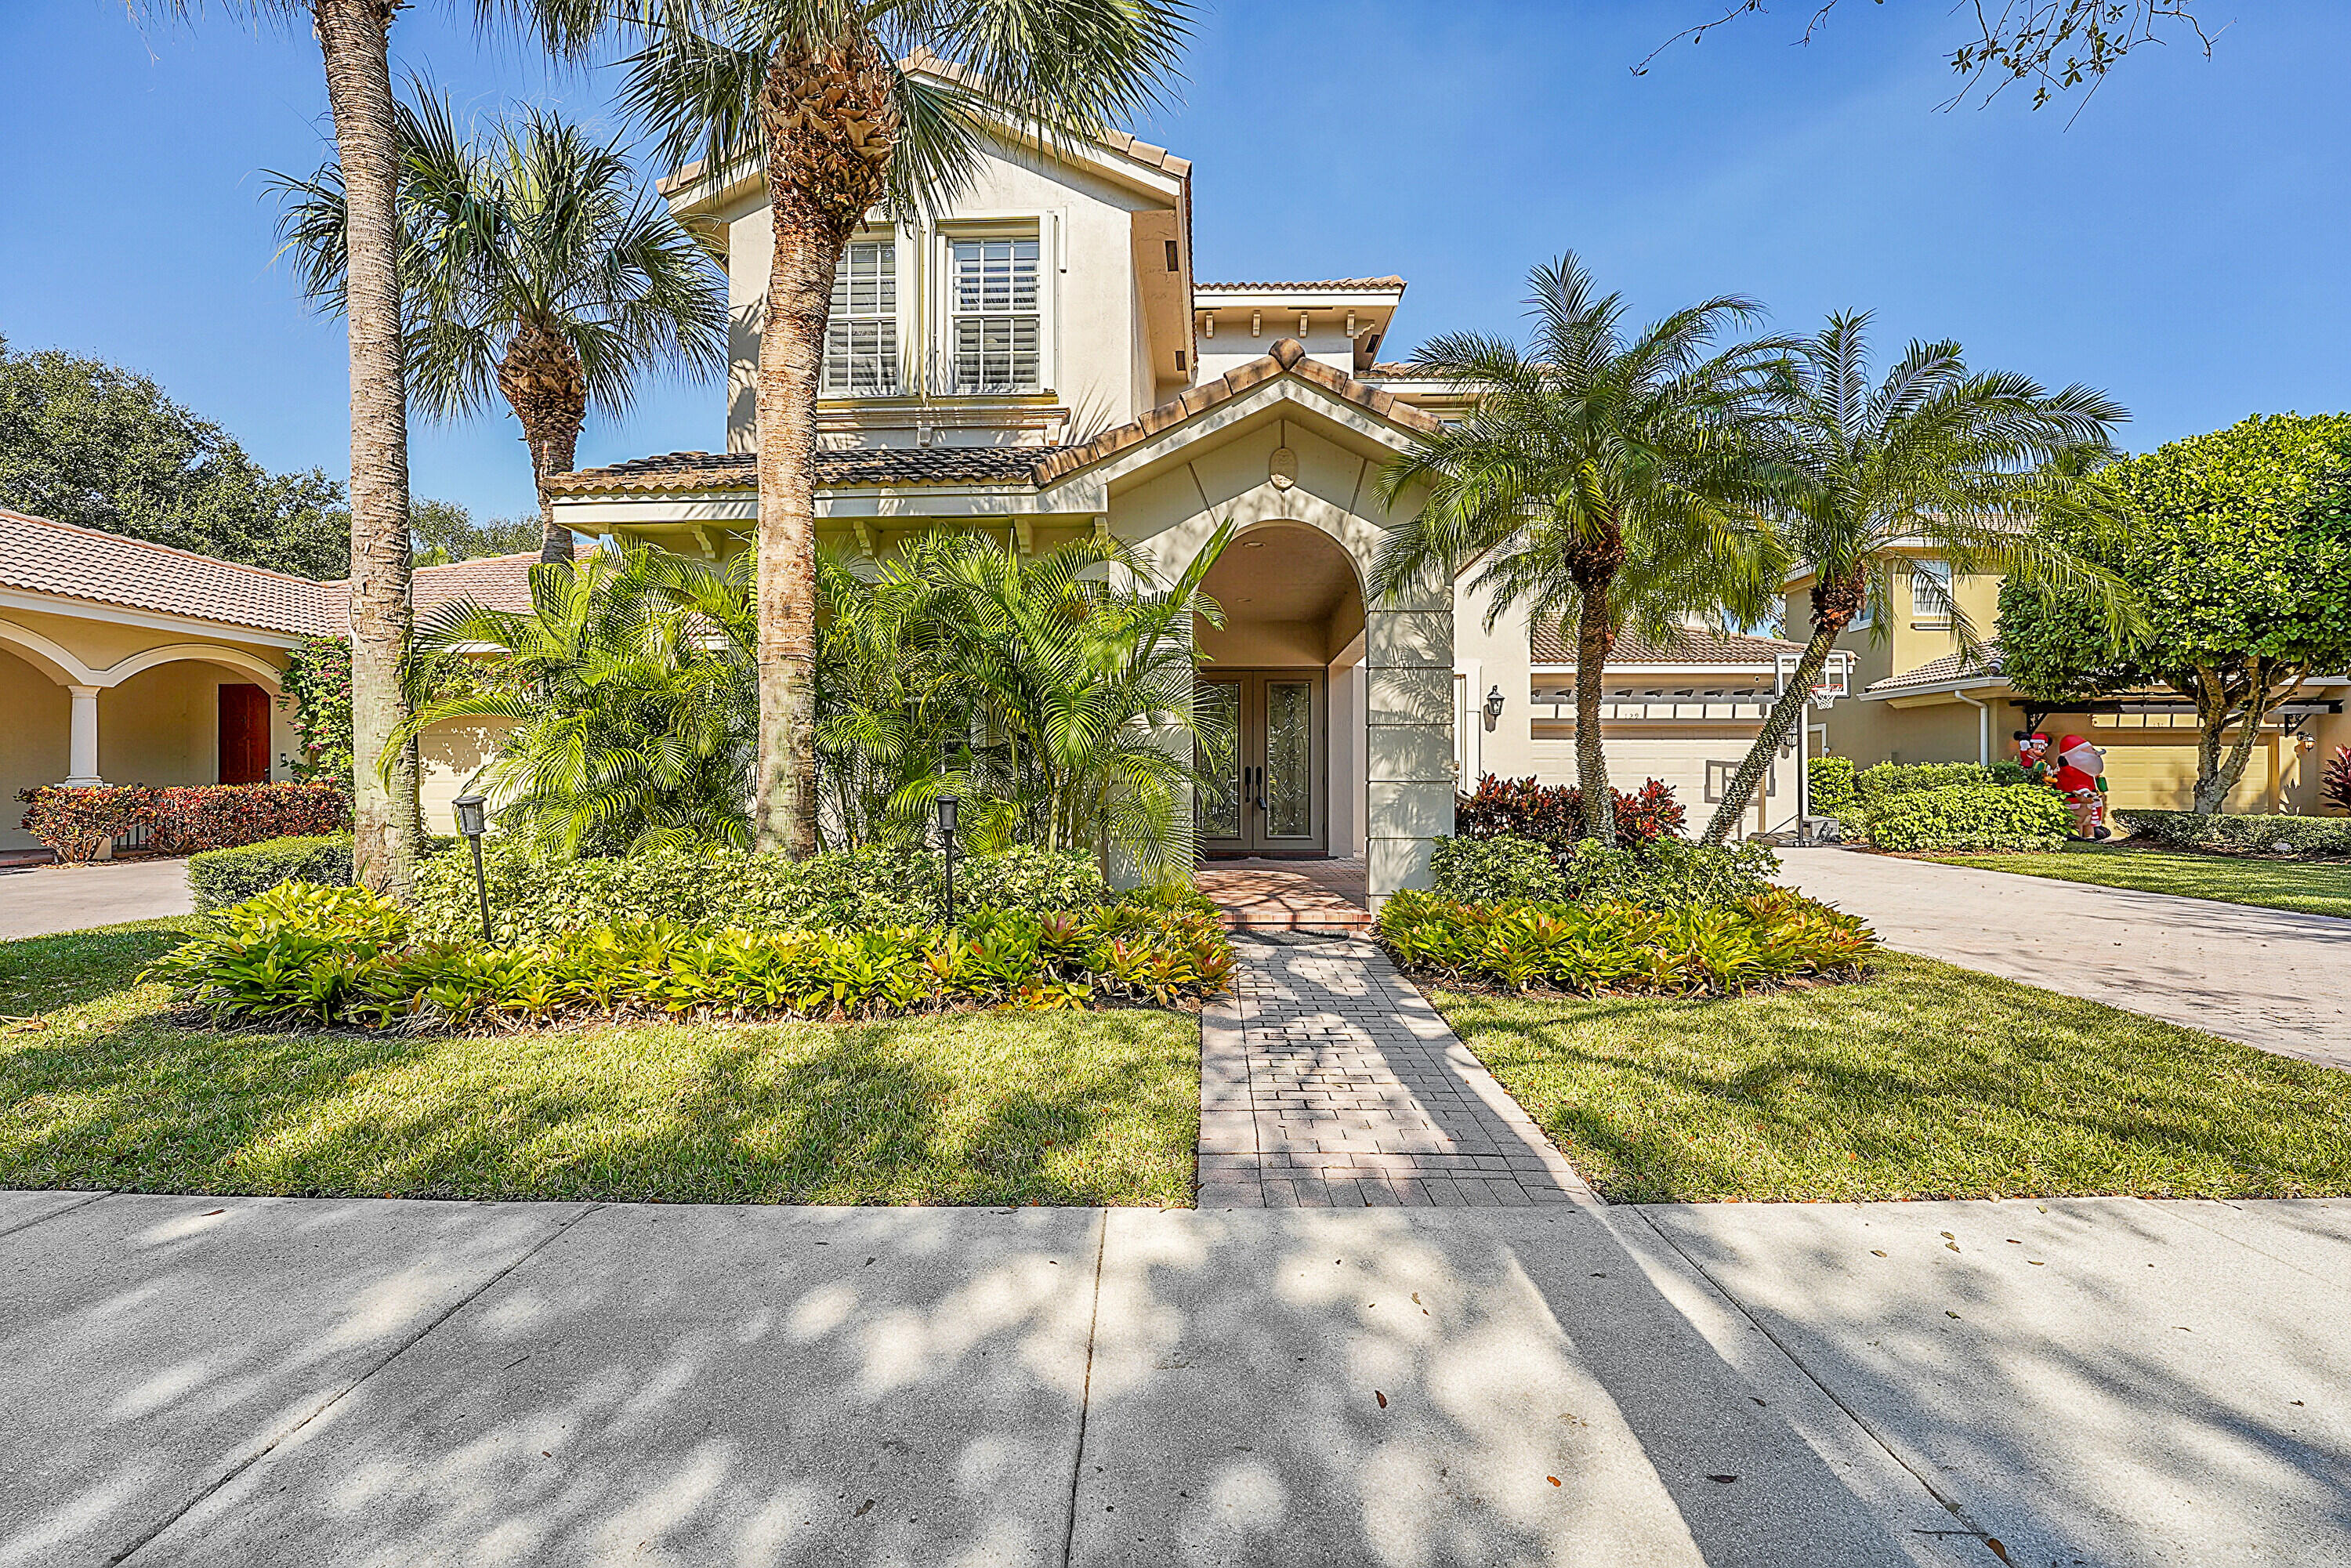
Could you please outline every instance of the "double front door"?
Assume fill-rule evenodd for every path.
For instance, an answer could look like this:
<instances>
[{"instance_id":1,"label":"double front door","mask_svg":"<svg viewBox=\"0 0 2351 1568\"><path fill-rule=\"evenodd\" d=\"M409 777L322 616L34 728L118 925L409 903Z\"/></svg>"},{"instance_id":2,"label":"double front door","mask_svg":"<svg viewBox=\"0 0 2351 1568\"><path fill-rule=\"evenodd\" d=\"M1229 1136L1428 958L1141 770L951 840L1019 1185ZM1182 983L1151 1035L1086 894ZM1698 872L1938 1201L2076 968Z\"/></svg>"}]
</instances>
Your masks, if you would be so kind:
<instances>
[{"instance_id":1,"label":"double front door","mask_svg":"<svg viewBox=\"0 0 2351 1568\"><path fill-rule=\"evenodd\" d=\"M1205 780L1196 795L1196 825L1202 853L1212 855L1273 853L1315 854L1327 852L1327 759L1324 673L1321 671L1217 671L1197 674L1198 739L1195 756Z\"/></svg>"}]
</instances>

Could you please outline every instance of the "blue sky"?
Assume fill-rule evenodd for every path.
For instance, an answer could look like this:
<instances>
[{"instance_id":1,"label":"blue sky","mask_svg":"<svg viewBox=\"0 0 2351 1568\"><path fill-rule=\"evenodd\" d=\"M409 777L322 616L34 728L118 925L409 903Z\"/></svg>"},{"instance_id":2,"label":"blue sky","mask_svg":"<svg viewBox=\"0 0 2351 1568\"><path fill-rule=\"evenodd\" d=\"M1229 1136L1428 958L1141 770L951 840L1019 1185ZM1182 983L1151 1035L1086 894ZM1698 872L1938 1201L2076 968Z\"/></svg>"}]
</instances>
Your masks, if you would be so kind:
<instances>
[{"instance_id":1,"label":"blue sky","mask_svg":"<svg viewBox=\"0 0 2351 1568\"><path fill-rule=\"evenodd\" d=\"M1203 10L1178 102L1138 131L1195 160L1198 268L1205 278L1402 273L1412 285L1384 354L1449 328L1513 329L1528 266L1570 247L1646 312L1726 289L1761 297L1781 329L1805 329L1833 308L1875 308L1886 351L1912 334L1957 337L1976 364L2103 387L2135 412L2126 444L2141 449L2263 410L2335 410L2348 404L2351 104L2338 76L2351 51L2351 5L2315 0L2218 0L2203 15L2228 26L2210 61L2187 43L2135 56L2069 123L2070 104L2032 112L2022 96L1940 113L1960 20L1941 0L1846 1L1813 44L1797 47L1809 0L1787 0L1632 76L1628 68L1679 26L1719 11L1719 0L1583 0L1534 4L1227 1ZM341 325L309 313L274 252L260 170L310 168L324 151L324 92L313 42L211 17L193 27L133 26L118 0L7 0L0 29L0 333L16 349L60 346L142 369L277 469L348 465ZM526 98L603 118L610 75L556 75L510 44L484 48L448 19L471 6L423 0L398 23L394 51L478 111ZM510 418L414 430L414 490L493 514L529 508L528 465ZM715 387L658 387L625 423L590 423L582 462L723 444L722 393Z\"/></svg>"}]
</instances>

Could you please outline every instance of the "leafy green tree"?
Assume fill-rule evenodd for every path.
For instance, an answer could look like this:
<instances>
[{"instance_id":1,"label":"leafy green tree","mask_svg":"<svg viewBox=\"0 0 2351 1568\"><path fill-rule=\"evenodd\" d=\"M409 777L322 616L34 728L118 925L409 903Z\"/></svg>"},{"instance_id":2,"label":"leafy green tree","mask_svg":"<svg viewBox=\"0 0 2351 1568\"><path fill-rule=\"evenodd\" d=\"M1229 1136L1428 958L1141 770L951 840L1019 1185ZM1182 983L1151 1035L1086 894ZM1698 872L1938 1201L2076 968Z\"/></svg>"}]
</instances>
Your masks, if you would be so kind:
<instances>
[{"instance_id":1,"label":"leafy green tree","mask_svg":"<svg viewBox=\"0 0 2351 1568\"><path fill-rule=\"evenodd\" d=\"M630 61L623 102L660 131L662 151L675 162L699 155L711 172L753 159L764 172L773 237L756 379L759 712L755 792L758 841L806 855L817 846L815 417L836 269L851 235L877 204L907 213L953 195L977 171L991 126L1008 121L1050 141L1083 140L1151 105L1174 66L1187 26L1186 0L1122 0L1116 5L1017 0L622 0L621 10L642 26L643 47Z\"/></svg>"},{"instance_id":2,"label":"leafy green tree","mask_svg":"<svg viewBox=\"0 0 2351 1568\"><path fill-rule=\"evenodd\" d=\"M752 706L747 636L752 629L747 564L719 566L643 549L538 565L531 570L532 612L506 612L456 600L423 615L409 672L415 712L379 757L380 768L433 723L472 718L511 721L496 754L473 781L497 801L496 821L541 852L558 857L632 852L651 848L747 848ZM449 679L453 663L476 672L470 680Z\"/></svg>"},{"instance_id":3,"label":"leafy green tree","mask_svg":"<svg viewBox=\"0 0 2351 1568\"><path fill-rule=\"evenodd\" d=\"M2126 413L2105 395L2075 384L2053 394L2022 375L1969 371L1957 343L1914 343L1879 382L1870 381L1866 313L1836 315L1791 356L1782 385L1773 478L1764 509L1792 561L1812 572L1811 626L1794 672L1726 789L1703 841L1720 843L1741 820L1775 753L1791 739L1834 644L1865 607L1875 607L1879 636L1894 619L1886 596L1905 551L1921 543L1950 568L1951 579L1912 577L1941 601L1963 650L1979 646L1979 633L1948 591L1950 580L1986 572L2066 588L2096 613L2097 636L2126 612L2117 586L2026 525L2036 507L2064 487L2063 471L2079 469L2111 453L2110 431Z\"/></svg>"},{"instance_id":4,"label":"leafy green tree","mask_svg":"<svg viewBox=\"0 0 2351 1568\"><path fill-rule=\"evenodd\" d=\"M253 461L222 428L167 397L151 378L98 360L53 350L15 354L0 339L0 505L23 513L316 579L338 578L347 573L349 539L342 486L322 470L274 476Z\"/></svg>"},{"instance_id":5,"label":"leafy green tree","mask_svg":"<svg viewBox=\"0 0 2351 1568\"><path fill-rule=\"evenodd\" d=\"M726 366L727 303L725 277L654 193L643 187L616 141L599 141L552 112L531 109L470 141L461 135L446 100L423 90L398 109L405 249L402 260L411 392L427 412L444 418L469 417L501 398L521 423L538 491L541 559L570 559L572 532L556 522L547 477L571 469L587 414L624 414L643 383L666 369L708 377ZM339 170L331 162L308 177L273 176L286 202L282 225L312 295L340 303L344 284L345 198Z\"/></svg>"},{"instance_id":6,"label":"leafy green tree","mask_svg":"<svg viewBox=\"0 0 2351 1568\"><path fill-rule=\"evenodd\" d=\"M543 519L535 516L496 517L476 523L466 507L444 500L423 500L412 508L412 545L415 565L427 566L492 558L542 549Z\"/></svg>"},{"instance_id":7,"label":"leafy green tree","mask_svg":"<svg viewBox=\"0 0 2351 1568\"><path fill-rule=\"evenodd\" d=\"M1426 499L1384 538L1373 578L1374 594L1390 594L1433 569L1450 576L1477 561L1473 588L1489 595L1489 625L1515 604L1571 632L1577 650L1575 748L1585 836L1614 843L1615 827L1599 716L1609 651L1628 626L1661 639L1690 613L1755 623L1770 611L1779 579L1772 540L1749 520L1761 502L1771 372L1785 347L1775 340L1723 343L1760 308L1740 296L1710 298L1628 332L1621 294L1603 294L1573 254L1531 273L1533 341L1526 351L1506 340L1466 333L1432 340L1413 360L1415 373L1453 383L1476 400L1468 415L1393 461L1383 473L1380 493L1392 507L1416 493Z\"/></svg>"},{"instance_id":8,"label":"leafy green tree","mask_svg":"<svg viewBox=\"0 0 2351 1568\"><path fill-rule=\"evenodd\" d=\"M2071 505L2050 511L2043 537L2110 571L2133 591L2142 620L2119 648L2098 636L2095 609L2078 591L2046 591L2021 582L2002 586L1999 625L2006 675L2021 695L2052 705L2159 684L2195 702L2198 718L2197 812L2220 812L2257 746L2261 723L2309 676L2351 668L2351 414L2259 416L2097 470Z\"/></svg>"}]
</instances>

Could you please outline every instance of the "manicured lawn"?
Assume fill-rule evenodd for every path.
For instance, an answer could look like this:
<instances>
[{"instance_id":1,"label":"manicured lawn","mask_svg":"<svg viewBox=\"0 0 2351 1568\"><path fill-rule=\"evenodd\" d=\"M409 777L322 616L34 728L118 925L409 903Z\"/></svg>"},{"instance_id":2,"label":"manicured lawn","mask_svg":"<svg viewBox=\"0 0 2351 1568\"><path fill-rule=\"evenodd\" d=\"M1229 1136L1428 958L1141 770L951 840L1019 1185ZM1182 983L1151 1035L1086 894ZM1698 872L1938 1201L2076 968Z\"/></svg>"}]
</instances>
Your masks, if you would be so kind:
<instances>
[{"instance_id":1,"label":"manicured lawn","mask_svg":"<svg viewBox=\"0 0 2351 1568\"><path fill-rule=\"evenodd\" d=\"M1432 998L1479 1056L1604 1195L1618 1201L1872 1199L2097 1195L2269 1197L2351 1194L2351 1073L2271 1056L2249 1047L1922 958L1891 956L1868 981L1746 998L1510 998L1436 991Z\"/></svg>"},{"instance_id":2,"label":"manicured lawn","mask_svg":"<svg viewBox=\"0 0 2351 1568\"><path fill-rule=\"evenodd\" d=\"M172 946L182 920L0 943L0 1187L70 1187L210 1193L724 1202L1188 1205L1197 1128L1196 1020L1165 1012L968 1014L857 1024L597 1027L502 1036L218 1033L172 1022L162 987L131 984L140 967Z\"/></svg>"},{"instance_id":3,"label":"manicured lawn","mask_svg":"<svg viewBox=\"0 0 2351 1568\"><path fill-rule=\"evenodd\" d=\"M2351 864L2341 862L2295 862L2103 844L2076 843L2056 852L1934 856L1942 862L2017 873L2337 916L2351 916Z\"/></svg>"}]
</instances>

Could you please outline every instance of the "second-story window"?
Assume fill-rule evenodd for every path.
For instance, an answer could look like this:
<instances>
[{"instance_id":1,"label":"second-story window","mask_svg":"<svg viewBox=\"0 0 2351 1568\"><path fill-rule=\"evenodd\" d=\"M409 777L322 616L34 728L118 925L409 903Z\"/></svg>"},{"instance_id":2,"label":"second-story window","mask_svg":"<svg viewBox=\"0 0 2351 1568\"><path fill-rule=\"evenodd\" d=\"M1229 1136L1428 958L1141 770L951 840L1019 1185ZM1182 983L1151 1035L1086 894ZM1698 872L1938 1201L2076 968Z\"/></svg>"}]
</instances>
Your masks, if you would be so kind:
<instances>
[{"instance_id":1,"label":"second-story window","mask_svg":"<svg viewBox=\"0 0 2351 1568\"><path fill-rule=\"evenodd\" d=\"M1948 562L1919 560L1911 564L1912 612L1914 620L1942 622L1950 618L1951 568Z\"/></svg>"},{"instance_id":2,"label":"second-story window","mask_svg":"<svg viewBox=\"0 0 2351 1568\"><path fill-rule=\"evenodd\" d=\"M852 242L845 250L837 271L830 316L822 382L824 396L867 396L893 394L898 389L897 297L894 242L883 240Z\"/></svg>"},{"instance_id":3,"label":"second-story window","mask_svg":"<svg viewBox=\"0 0 2351 1568\"><path fill-rule=\"evenodd\" d=\"M960 393L1011 393L1037 392L1040 386L1040 321L1039 310L1039 240L1031 236L956 240L950 246L950 323L954 392Z\"/></svg>"}]
</instances>

